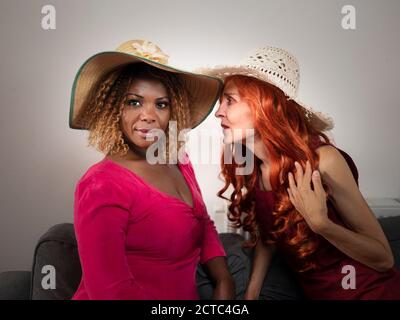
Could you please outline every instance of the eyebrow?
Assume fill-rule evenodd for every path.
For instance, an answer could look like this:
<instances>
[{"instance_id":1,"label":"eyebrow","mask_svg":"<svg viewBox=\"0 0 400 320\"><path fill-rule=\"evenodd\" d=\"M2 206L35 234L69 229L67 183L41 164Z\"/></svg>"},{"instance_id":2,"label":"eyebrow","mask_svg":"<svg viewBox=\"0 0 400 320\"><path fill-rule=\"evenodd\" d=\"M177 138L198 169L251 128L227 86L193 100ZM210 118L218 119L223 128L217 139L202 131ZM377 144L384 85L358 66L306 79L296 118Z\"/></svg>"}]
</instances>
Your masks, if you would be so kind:
<instances>
[{"instance_id":1,"label":"eyebrow","mask_svg":"<svg viewBox=\"0 0 400 320\"><path fill-rule=\"evenodd\" d=\"M144 99L144 97L135 93L134 93L129 92L125 94L125 96L132 95L137 96L139 98ZM155 100L168 99L170 98L167 96L163 96L165 97L160 97Z\"/></svg>"},{"instance_id":2,"label":"eyebrow","mask_svg":"<svg viewBox=\"0 0 400 320\"><path fill-rule=\"evenodd\" d=\"M225 96L231 96L229 97L234 96L238 96L238 94L237 93L225 92L222 94Z\"/></svg>"}]
</instances>

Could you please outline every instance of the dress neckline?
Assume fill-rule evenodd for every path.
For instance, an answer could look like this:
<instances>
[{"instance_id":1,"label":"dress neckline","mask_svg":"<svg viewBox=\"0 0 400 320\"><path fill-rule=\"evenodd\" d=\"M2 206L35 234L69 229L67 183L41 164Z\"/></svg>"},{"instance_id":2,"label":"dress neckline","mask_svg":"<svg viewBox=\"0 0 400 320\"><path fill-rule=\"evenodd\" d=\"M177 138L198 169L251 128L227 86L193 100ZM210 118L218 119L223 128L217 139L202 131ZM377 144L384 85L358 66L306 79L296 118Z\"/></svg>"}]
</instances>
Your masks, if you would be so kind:
<instances>
[{"instance_id":1,"label":"dress neckline","mask_svg":"<svg viewBox=\"0 0 400 320\"><path fill-rule=\"evenodd\" d=\"M185 206L193 211L196 207L196 202L191 184L188 181L185 173L182 169L182 164L178 162L178 169L182 175L187 186L190 192L192 200L192 207L187 202L161 190L149 183L142 177L133 171L122 165L108 158L104 158L101 162L107 162L123 170L128 172L148 188L160 195L166 198L171 199Z\"/></svg>"},{"instance_id":2,"label":"dress neckline","mask_svg":"<svg viewBox=\"0 0 400 320\"><path fill-rule=\"evenodd\" d=\"M267 194L275 192L271 189L272 190L262 190L260 186L260 182L263 182L260 180L260 176L258 174L256 181L256 183L255 188L256 192Z\"/></svg>"}]
</instances>

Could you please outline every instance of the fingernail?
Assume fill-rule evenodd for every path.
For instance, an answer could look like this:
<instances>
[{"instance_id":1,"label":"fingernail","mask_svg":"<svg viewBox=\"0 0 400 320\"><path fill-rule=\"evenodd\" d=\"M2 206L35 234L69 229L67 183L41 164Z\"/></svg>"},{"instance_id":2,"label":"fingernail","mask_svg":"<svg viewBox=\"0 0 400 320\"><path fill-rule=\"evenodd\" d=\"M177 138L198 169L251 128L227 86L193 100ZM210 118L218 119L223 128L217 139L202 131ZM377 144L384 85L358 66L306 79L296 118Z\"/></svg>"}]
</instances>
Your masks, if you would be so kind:
<instances>
[{"instance_id":1,"label":"fingernail","mask_svg":"<svg viewBox=\"0 0 400 320\"><path fill-rule=\"evenodd\" d=\"M314 171L314 176L317 177L319 176L319 172L318 171Z\"/></svg>"}]
</instances>

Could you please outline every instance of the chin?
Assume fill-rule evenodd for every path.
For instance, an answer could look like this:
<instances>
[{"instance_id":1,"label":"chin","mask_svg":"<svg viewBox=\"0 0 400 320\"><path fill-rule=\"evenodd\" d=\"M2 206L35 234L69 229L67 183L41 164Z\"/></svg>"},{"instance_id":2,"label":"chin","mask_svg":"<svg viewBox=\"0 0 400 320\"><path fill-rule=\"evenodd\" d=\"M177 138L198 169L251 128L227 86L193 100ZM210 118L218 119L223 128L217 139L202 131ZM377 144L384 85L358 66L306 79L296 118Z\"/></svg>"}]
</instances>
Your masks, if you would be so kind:
<instances>
[{"instance_id":1,"label":"chin","mask_svg":"<svg viewBox=\"0 0 400 320\"><path fill-rule=\"evenodd\" d=\"M152 145L152 144L156 142L152 141L147 141L142 139L141 141L138 139L133 139L135 140L131 140L131 143L135 145L138 148L142 149L146 149Z\"/></svg>"},{"instance_id":2,"label":"chin","mask_svg":"<svg viewBox=\"0 0 400 320\"><path fill-rule=\"evenodd\" d=\"M224 134L223 143L226 144L230 144L240 142L242 142L244 137L240 136L240 137L235 136L235 137L229 132Z\"/></svg>"},{"instance_id":3,"label":"chin","mask_svg":"<svg viewBox=\"0 0 400 320\"><path fill-rule=\"evenodd\" d=\"M146 149L155 141L147 141L141 137L134 134L132 135L125 135L125 139L129 140L129 145L132 145L139 149Z\"/></svg>"},{"instance_id":4,"label":"chin","mask_svg":"<svg viewBox=\"0 0 400 320\"><path fill-rule=\"evenodd\" d=\"M223 139L223 143L226 144L231 144L233 142L231 138L232 137L224 137Z\"/></svg>"}]
</instances>

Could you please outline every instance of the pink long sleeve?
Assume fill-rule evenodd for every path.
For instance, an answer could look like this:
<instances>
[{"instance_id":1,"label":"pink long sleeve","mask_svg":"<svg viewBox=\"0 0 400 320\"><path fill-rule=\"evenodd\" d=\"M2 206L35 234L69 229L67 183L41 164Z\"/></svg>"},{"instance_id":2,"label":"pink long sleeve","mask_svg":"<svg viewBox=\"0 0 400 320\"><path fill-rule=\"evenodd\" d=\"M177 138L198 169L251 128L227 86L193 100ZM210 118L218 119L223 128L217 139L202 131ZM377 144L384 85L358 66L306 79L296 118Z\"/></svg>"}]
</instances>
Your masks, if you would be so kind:
<instances>
[{"instance_id":1,"label":"pink long sleeve","mask_svg":"<svg viewBox=\"0 0 400 320\"><path fill-rule=\"evenodd\" d=\"M135 279L130 270L125 251L127 226L130 214L129 210L132 200L132 194L129 194L112 179L105 179L103 175L99 177L95 175L81 182L76 189L74 209L75 219L75 229L82 268L82 273L86 290L90 299L101 300L152 299Z\"/></svg>"}]
</instances>

